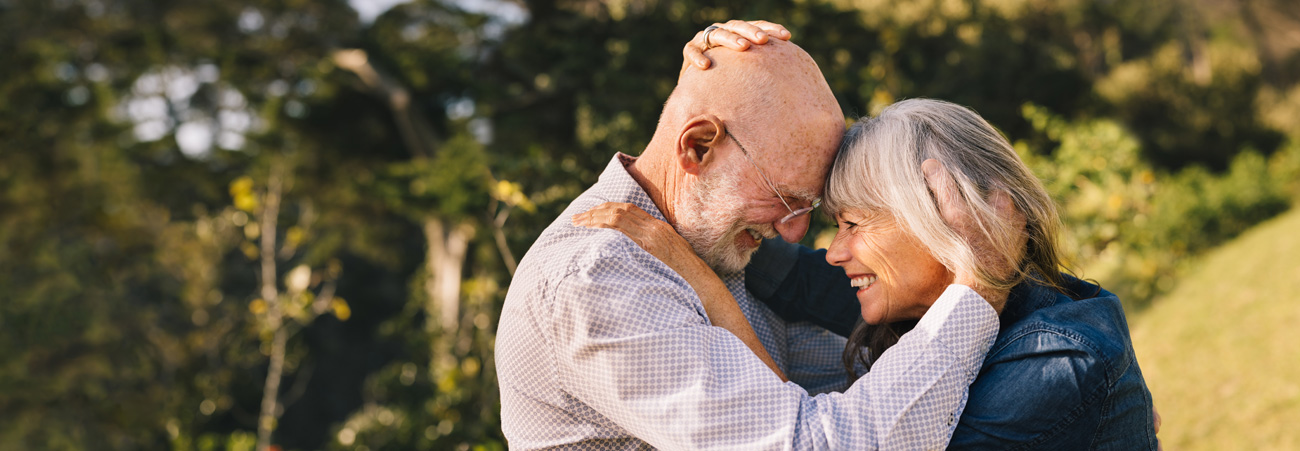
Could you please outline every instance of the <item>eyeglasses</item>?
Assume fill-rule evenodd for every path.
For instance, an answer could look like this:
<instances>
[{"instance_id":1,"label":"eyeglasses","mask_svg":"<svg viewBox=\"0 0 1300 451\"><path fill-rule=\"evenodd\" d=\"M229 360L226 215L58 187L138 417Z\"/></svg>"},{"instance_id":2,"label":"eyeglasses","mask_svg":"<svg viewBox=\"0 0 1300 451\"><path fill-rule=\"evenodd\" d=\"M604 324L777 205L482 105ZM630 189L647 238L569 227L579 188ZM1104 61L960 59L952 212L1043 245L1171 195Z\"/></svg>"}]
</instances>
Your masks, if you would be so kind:
<instances>
[{"instance_id":1,"label":"eyeglasses","mask_svg":"<svg viewBox=\"0 0 1300 451\"><path fill-rule=\"evenodd\" d=\"M780 200L790 213L786 216L779 220L778 224L784 224L798 217L811 212L820 205L821 199L814 200L811 206L796 210L792 209L786 200L777 189L772 181L766 175L752 158L745 148L728 129L724 129L724 133L734 141L735 141L745 157L750 162Z\"/></svg>"}]
</instances>

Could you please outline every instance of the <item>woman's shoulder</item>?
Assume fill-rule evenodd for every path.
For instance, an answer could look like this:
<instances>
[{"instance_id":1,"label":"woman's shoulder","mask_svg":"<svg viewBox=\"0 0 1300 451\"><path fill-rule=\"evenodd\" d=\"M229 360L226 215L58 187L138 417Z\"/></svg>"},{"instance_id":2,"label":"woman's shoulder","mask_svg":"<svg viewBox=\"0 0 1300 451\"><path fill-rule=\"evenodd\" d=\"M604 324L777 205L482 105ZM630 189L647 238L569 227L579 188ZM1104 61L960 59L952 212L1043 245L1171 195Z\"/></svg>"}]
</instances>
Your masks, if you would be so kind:
<instances>
[{"instance_id":1,"label":"woman's shoulder","mask_svg":"<svg viewBox=\"0 0 1300 451\"><path fill-rule=\"evenodd\" d=\"M1150 399L1134 359L1122 307L1115 296L1090 284L1083 283L1072 287L1085 290L1079 300L1042 287L1018 287L1013 293L1017 302L1004 310L1002 331L986 359L980 374L970 388L970 400L952 442L955 447L1022 449L1056 449L1109 440L1150 424L1136 415L1150 410Z\"/></svg>"},{"instance_id":2,"label":"woman's shoulder","mask_svg":"<svg viewBox=\"0 0 1300 451\"><path fill-rule=\"evenodd\" d=\"M1069 278L1066 289L1081 295L1076 299L1057 290L1036 284L1024 284L1016 289L1003 316L1002 330L989 353L985 365L1004 359L1047 358L1058 359L1064 357L1075 361L1074 366L1100 364L1108 381L1116 381L1132 363L1132 346L1127 321L1122 304L1115 295L1087 282Z\"/></svg>"}]
</instances>

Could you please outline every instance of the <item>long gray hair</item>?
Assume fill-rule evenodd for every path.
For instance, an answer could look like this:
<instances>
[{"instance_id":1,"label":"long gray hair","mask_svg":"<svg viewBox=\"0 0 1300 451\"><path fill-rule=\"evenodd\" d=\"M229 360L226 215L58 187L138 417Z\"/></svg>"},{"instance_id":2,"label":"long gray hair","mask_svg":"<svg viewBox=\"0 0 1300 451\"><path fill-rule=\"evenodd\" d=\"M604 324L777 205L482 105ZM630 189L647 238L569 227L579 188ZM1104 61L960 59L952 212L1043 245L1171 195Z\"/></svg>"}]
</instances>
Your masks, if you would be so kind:
<instances>
[{"instance_id":1,"label":"long gray hair","mask_svg":"<svg viewBox=\"0 0 1300 451\"><path fill-rule=\"evenodd\" d=\"M861 119L847 131L840 152L827 179L823 206L831 216L850 209L890 215L951 272L972 271L986 286L1007 289L1028 279L1064 292L1063 266L1058 241L1060 225L1057 209L1043 185L1024 164L1006 138L974 111L954 103L929 99L911 99L892 104L875 117ZM990 245L985 252L1018 270L1005 280L994 276L980 266L969 244L944 222L920 165L929 158L939 161L952 177L965 204ZM872 360L916 323L905 322L873 327L860 323L850 338L844 357L846 367L856 378L855 365L860 362L869 366L871 361L863 359L862 347L869 348ZM994 191L1006 191L1016 208L1027 217L1024 230L1008 225L988 201ZM1024 254L1016 252L1019 234L1029 235Z\"/></svg>"}]
</instances>

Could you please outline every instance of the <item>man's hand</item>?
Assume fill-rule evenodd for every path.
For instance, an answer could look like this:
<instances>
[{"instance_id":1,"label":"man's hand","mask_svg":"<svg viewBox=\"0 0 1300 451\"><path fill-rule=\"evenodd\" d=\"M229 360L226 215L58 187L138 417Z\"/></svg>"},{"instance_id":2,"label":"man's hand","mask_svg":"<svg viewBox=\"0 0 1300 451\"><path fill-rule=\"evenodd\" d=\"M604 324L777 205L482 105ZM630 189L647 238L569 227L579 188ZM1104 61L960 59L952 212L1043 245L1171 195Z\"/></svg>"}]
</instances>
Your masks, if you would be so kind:
<instances>
[{"instance_id":1,"label":"man's hand","mask_svg":"<svg viewBox=\"0 0 1300 451\"><path fill-rule=\"evenodd\" d=\"M1154 432L1158 435L1162 423L1162 419L1158 411L1154 405L1153 406L1154 428ZM1159 440L1157 436L1157 451L1162 451L1163 447Z\"/></svg>"},{"instance_id":2,"label":"man's hand","mask_svg":"<svg viewBox=\"0 0 1300 451\"><path fill-rule=\"evenodd\" d=\"M937 160L927 159L921 164L927 184L934 194L939 211L945 222L966 241L976 259L976 264L991 276L1000 280L1007 280L1018 270L1016 266L1023 257L1028 234L1022 233L1013 234L1020 240L1016 245L1013 259L1006 259L990 242L990 238L975 220L950 173ZM988 286L976 274L976 268L957 268L953 283L969 286L983 297L1000 314L1005 305L1009 289ZM1008 227L1024 231L1026 220L1024 214L1016 209L1008 194L996 189L987 200Z\"/></svg>"},{"instance_id":3,"label":"man's hand","mask_svg":"<svg viewBox=\"0 0 1300 451\"><path fill-rule=\"evenodd\" d=\"M697 67L702 70L707 70L713 62L703 52L712 48L723 47L736 51L746 51L752 43L760 45L767 43L770 37L788 41L792 34L782 25L760 20L754 21L731 20L725 23L715 23L716 29L711 32L701 31L685 45L683 51L684 61Z\"/></svg>"}]
</instances>

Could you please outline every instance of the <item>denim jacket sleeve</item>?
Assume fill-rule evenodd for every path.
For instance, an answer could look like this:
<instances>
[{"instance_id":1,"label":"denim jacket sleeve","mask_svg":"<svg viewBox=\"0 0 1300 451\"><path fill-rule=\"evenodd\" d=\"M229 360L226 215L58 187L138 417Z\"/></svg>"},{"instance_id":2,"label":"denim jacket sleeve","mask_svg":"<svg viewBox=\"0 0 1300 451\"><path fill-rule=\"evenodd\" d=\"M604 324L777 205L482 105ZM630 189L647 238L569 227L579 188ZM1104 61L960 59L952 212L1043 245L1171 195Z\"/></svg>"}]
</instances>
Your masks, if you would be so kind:
<instances>
[{"instance_id":1,"label":"denim jacket sleeve","mask_svg":"<svg viewBox=\"0 0 1300 451\"><path fill-rule=\"evenodd\" d=\"M831 265L825 259L826 250L815 250L777 238L764 241L746 269L746 288L757 298L787 322L807 321L846 338L852 331L861 314L856 292L842 269Z\"/></svg>"}]
</instances>

